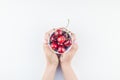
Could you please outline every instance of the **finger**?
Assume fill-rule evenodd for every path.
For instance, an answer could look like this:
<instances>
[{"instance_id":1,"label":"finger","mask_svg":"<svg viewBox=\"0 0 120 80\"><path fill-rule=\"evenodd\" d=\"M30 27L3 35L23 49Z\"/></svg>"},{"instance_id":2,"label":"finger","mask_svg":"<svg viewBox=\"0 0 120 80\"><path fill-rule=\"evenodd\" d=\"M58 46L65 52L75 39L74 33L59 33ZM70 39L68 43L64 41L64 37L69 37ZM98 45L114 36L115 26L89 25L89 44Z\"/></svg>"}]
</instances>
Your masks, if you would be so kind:
<instances>
[{"instance_id":1,"label":"finger","mask_svg":"<svg viewBox=\"0 0 120 80\"><path fill-rule=\"evenodd\" d=\"M51 50L49 45L47 44L49 43L44 43L43 45L45 53L48 55L54 55L55 53Z\"/></svg>"},{"instance_id":2,"label":"finger","mask_svg":"<svg viewBox=\"0 0 120 80\"><path fill-rule=\"evenodd\" d=\"M48 37L49 38L51 33L55 30L55 29L56 28L52 29L49 31L45 33L45 41L48 41Z\"/></svg>"},{"instance_id":3,"label":"finger","mask_svg":"<svg viewBox=\"0 0 120 80\"><path fill-rule=\"evenodd\" d=\"M71 35L73 42L74 43L76 39L76 37L74 33L71 33Z\"/></svg>"},{"instance_id":4,"label":"finger","mask_svg":"<svg viewBox=\"0 0 120 80\"><path fill-rule=\"evenodd\" d=\"M76 52L78 48L78 45L75 43L74 43L69 51L66 53L61 54L60 59L62 60L67 57L73 57Z\"/></svg>"},{"instance_id":5,"label":"finger","mask_svg":"<svg viewBox=\"0 0 120 80\"><path fill-rule=\"evenodd\" d=\"M62 53L64 54L61 54L60 59L61 62L65 59L66 55L66 53Z\"/></svg>"},{"instance_id":6,"label":"finger","mask_svg":"<svg viewBox=\"0 0 120 80\"><path fill-rule=\"evenodd\" d=\"M78 44L74 43L73 44L71 48L68 53L68 55L74 55L78 49Z\"/></svg>"},{"instance_id":7,"label":"finger","mask_svg":"<svg viewBox=\"0 0 120 80\"><path fill-rule=\"evenodd\" d=\"M44 50L46 54L50 53L51 50L50 49L48 44L46 43L44 43L43 46Z\"/></svg>"}]
</instances>

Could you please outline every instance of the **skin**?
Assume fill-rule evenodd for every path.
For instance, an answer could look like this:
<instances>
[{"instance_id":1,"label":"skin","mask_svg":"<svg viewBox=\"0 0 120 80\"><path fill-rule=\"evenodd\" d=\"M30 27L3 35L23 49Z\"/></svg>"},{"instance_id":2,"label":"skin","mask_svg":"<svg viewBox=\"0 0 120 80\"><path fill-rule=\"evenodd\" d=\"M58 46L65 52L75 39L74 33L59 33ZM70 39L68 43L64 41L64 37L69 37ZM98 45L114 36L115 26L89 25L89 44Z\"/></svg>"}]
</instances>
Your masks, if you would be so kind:
<instances>
[{"instance_id":1,"label":"skin","mask_svg":"<svg viewBox=\"0 0 120 80\"><path fill-rule=\"evenodd\" d=\"M57 67L58 67L58 64L60 64L64 77L65 80L78 80L71 66L71 63L72 59L74 56L78 48L78 45L74 42L75 40L75 35L72 33L71 32L73 40L73 44L71 48L68 52L64 54L64 53L59 57L53 52L51 51L49 47L47 41L48 43L48 38L50 35L50 33L54 30L51 30L45 34L45 43L43 45L44 50L46 58L47 63L46 67L42 80L54 80L55 75Z\"/></svg>"}]
</instances>

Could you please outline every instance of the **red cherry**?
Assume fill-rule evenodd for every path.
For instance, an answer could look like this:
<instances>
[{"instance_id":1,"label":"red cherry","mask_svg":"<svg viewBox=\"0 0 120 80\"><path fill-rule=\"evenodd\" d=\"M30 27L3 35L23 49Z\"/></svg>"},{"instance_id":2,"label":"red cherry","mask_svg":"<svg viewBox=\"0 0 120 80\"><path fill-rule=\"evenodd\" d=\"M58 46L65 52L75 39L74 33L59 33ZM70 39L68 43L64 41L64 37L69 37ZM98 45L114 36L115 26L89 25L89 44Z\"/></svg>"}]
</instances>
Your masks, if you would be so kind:
<instances>
[{"instance_id":1,"label":"red cherry","mask_svg":"<svg viewBox=\"0 0 120 80\"><path fill-rule=\"evenodd\" d=\"M64 53L65 52L65 48L63 46L59 46L58 49L59 54L60 53Z\"/></svg>"},{"instance_id":2,"label":"red cherry","mask_svg":"<svg viewBox=\"0 0 120 80\"><path fill-rule=\"evenodd\" d=\"M57 36L62 35L62 31L63 30L59 29L57 31L56 29L55 35Z\"/></svg>"},{"instance_id":3,"label":"red cherry","mask_svg":"<svg viewBox=\"0 0 120 80\"><path fill-rule=\"evenodd\" d=\"M57 44L62 46L63 44L64 43L59 43Z\"/></svg>"},{"instance_id":4,"label":"red cherry","mask_svg":"<svg viewBox=\"0 0 120 80\"><path fill-rule=\"evenodd\" d=\"M68 40L64 42L64 44L66 47L70 47L72 43L72 41L70 40Z\"/></svg>"},{"instance_id":5,"label":"red cherry","mask_svg":"<svg viewBox=\"0 0 120 80\"><path fill-rule=\"evenodd\" d=\"M59 36L61 37L58 37L57 41L60 43L62 43L67 39L63 36Z\"/></svg>"},{"instance_id":6,"label":"red cherry","mask_svg":"<svg viewBox=\"0 0 120 80\"><path fill-rule=\"evenodd\" d=\"M69 37L67 33L64 34L64 35L67 39Z\"/></svg>"},{"instance_id":7,"label":"red cherry","mask_svg":"<svg viewBox=\"0 0 120 80\"><path fill-rule=\"evenodd\" d=\"M50 38L50 40L51 42L56 41L57 41L54 35L53 34Z\"/></svg>"},{"instance_id":8,"label":"red cherry","mask_svg":"<svg viewBox=\"0 0 120 80\"><path fill-rule=\"evenodd\" d=\"M51 45L50 45L53 50L56 50L58 46L56 43L51 43Z\"/></svg>"}]
</instances>

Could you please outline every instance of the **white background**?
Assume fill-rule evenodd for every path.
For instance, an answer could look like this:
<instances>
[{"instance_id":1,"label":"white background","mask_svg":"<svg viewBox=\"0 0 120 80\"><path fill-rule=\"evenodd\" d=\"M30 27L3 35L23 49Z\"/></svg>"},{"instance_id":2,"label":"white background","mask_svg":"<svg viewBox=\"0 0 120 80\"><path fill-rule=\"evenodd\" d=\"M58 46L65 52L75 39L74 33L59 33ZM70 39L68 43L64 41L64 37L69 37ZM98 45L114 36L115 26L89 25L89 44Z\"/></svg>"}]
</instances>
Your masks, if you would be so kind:
<instances>
[{"instance_id":1,"label":"white background","mask_svg":"<svg viewBox=\"0 0 120 80\"><path fill-rule=\"evenodd\" d=\"M70 24L69 29L76 34L77 38L77 41L79 45L79 49L74 58L72 64L74 70L79 79L80 80L120 80L120 0L58 0L4 0L0 0L0 80L41 80L45 67L45 58L42 46L43 42L44 33L49 30L55 27L58 27L65 26L69 17L70 21ZM54 80L63 80L62 78L62 74L60 70L57 70L56 79Z\"/></svg>"}]
</instances>

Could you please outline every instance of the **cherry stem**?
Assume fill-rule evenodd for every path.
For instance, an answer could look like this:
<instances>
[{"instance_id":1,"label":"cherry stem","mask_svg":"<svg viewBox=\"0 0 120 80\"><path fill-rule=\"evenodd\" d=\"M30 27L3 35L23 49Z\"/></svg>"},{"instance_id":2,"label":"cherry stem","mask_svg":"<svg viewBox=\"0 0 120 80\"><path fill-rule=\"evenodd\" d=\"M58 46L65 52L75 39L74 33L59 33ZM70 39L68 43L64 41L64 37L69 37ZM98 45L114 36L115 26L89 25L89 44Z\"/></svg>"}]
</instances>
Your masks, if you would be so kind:
<instances>
[{"instance_id":1,"label":"cherry stem","mask_svg":"<svg viewBox=\"0 0 120 80\"><path fill-rule=\"evenodd\" d=\"M66 26L66 28L68 28L70 21L70 20L69 18Z\"/></svg>"}]
</instances>

